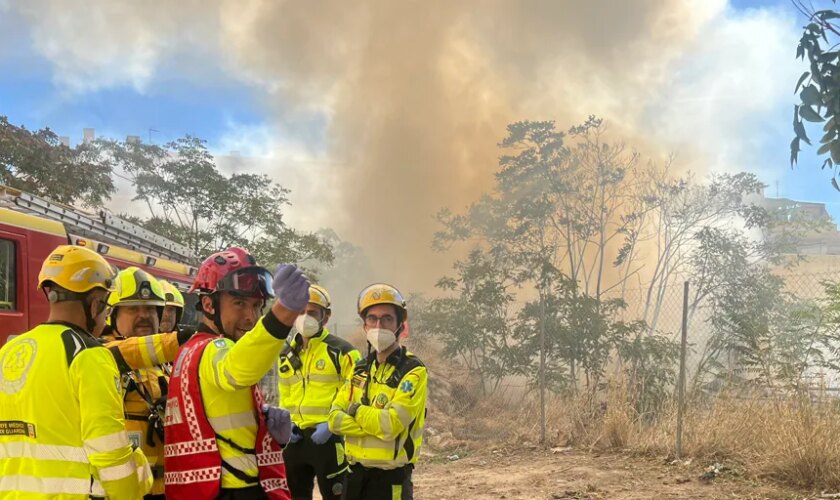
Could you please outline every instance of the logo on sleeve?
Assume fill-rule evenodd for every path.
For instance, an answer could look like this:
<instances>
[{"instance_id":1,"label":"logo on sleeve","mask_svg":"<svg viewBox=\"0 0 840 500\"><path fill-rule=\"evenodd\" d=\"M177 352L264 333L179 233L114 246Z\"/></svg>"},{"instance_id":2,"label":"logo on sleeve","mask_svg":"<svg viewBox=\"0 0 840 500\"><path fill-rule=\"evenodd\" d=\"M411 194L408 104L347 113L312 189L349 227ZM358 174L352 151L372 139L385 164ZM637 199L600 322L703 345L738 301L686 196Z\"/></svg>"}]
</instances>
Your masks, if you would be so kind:
<instances>
[{"instance_id":1,"label":"logo on sleeve","mask_svg":"<svg viewBox=\"0 0 840 500\"><path fill-rule=\"evenodd\" d=\"M227 344L225 340L223 339L219 339L214 341L214 346L218 348L226 348L227 346Z\"/></svg>"},{"instance_id":2,"label":"logo on sleeve","mask_svg":"<svg viewBox=\"0 0 840 500\"><path fill-rule=\"evenodd\" d=\"M411 392L414 388L414 384L409 380L406 380L401 383L400 389L403 393L407 393Z\"/></svg>"}]
</instances>

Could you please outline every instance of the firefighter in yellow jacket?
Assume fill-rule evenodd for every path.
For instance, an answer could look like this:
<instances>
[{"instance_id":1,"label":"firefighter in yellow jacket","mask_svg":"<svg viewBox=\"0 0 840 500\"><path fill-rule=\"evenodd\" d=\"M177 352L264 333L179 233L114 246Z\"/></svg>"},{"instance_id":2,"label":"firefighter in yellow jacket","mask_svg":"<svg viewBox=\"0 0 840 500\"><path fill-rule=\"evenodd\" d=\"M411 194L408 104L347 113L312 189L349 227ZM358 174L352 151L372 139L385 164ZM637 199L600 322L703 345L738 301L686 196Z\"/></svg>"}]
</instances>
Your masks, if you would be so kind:
<instances>
[{"instance_id":1,"label":"firefighter in yellow jacket","mask_svg":"<svg viewBox=\"0 0 840 500\"><path fill-rule=\"evenodd\" d=\"M0 499L86 499L93 496L127 499L140 499L151 487L152 477L145 455L138 449L133 451L125 430L119 372L113 356L94 336L101 334L108 311L107 298L113 287L114 273L110 265L95 252L81 247L65 245L56 248L45 261L40 272L38 287L43 289L49 301L50 313L48 321L6 343L0 350Z\"/></svg>"},{"instance_id":2,"label":"firefighter in yellow jacket","mask_svg":"<svg viewBox=\"0 0 840 500\"><path fill-rule=\"evenodd\" d=\"M159 365L126 373L122 379L127 434L134 447L142 448L150 464L154 479L153 488L145 500L162 500L164 496L163 465L163 417L169 377ZM137 267L129 267L119 272L115 282L115 291L111 293L108 303L112 308L109 323L102 338L109 340L149 336L158 332L166 301L164 289L155 278Z\"/></svg>"},{"instance_id":3,"label":"firefighter in yellow jacket","mask_svg":"<svg viewBox=\"0 0 840 500\"><path fill-rule=\"evenodd\" d=\"M280 406L290 412L293 424L292 438L284 451L289 484L293 500L312 500L313 481L316 477L322 499L339 499L342 493L344 478L348 468L345 456L343 438L332 433L329 429L327 421L329 412L337 393L352 375L360 354L350 343L330 333L326 327L331 314L331 303L328 291L317 285L310 285L309 291L310 297L304 314L299 316L295 323L296 336L291 337L281 352L279 375Z\"/></svg>"},{"instance_id":4,"label":"firefighter in yellow jacket","mask_svg":"<svg viewBox=\"0 0 840 500\"><path fill-rule=\"evenodd\" d=\"M177 287L165 280L158 280L165 295L165 305L162 317L160 323L160 332L171 332L177 330L183 316L185 301L183 295Z\"/></svg>"},{"instance_id":5,"label":"firefighter in yellow jacket","mask_svg":"<svg viewBox=\"0 0 840 500\"><path fill-rule=\"evenodd\" d=\"M413 498L412 471L419 455L425 419L427 390L427 371L420 360L400 345L399 338L405 327L408 316L404 299L396 288L380 283L371 285L361 292L357 304L371 351L366 361L357 367L353 376L344 386L336 398L329 415L329 430L346 438L346 451L351 468L347 478L344 498L348 500L409 500Z\"/></svg>"}]
</instances>

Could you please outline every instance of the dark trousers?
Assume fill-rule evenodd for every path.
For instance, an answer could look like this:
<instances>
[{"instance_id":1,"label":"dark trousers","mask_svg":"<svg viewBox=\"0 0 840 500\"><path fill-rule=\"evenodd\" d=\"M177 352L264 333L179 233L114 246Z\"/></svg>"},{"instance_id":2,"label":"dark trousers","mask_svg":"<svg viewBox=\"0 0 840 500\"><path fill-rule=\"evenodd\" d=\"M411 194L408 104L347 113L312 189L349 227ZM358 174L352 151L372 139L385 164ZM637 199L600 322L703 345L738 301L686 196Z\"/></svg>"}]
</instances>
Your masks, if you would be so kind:
<instances>
[{"instance_id":1,"label":"dark trousers","mask_svg":"<svg viewBox=\"0 0 840 500\"><path fill-rule=\"evenodd\" d=\"M388 470L369 468L356 464L351 467L346 482L345 493L341 500L413 500L413 490L412 475L413 465L407 465L398 469Z\"/></svg>"},{"instance_id":2,"label":"dark trousers","mask_svg":"<svg viewBox=\"0 0 840 500\"><path fill-rule=\"evenodd\" d=\"M261 486L254 486L238 489L222 489L216 499L217 500L267 500L267 496Z\"/></svg>"},{"instance_id":3,"label":"dark trousers","mask_svg":"<svg viewBox=\"0 0 840 500\"><path fill-rule=\"evenodd\" d=\"M296 443L287 445L283 451L289 488L293 500L311 500L315 478L317 480L318 488L323 500L339 500L343 491L344 481L347 471L347 463L344 452L344 445L343 438L334 435L324 444L318 445L311 441L311 436L313 428L304 430L302 439Z\"/></svg>"}]
</instances>

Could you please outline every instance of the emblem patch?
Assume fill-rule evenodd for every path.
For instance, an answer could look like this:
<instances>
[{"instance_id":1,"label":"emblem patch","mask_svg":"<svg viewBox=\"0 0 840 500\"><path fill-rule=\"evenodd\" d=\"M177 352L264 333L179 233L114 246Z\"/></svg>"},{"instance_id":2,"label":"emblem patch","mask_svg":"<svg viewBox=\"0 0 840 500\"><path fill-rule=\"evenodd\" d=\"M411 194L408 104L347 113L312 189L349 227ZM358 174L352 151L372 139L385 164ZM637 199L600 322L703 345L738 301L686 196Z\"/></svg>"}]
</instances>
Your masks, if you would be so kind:
<instances>
[{"instance_id":1,"label":"emblem patch","mask_svg":"<svg viewBox=\"0 0 840 500\"><path fill-rule=\"evenodd\" d=\"M414 384L409 380L405 380L400 386L400 390L405 393L407 393L411 392L414 388Z\"/></svg>"},{"instance_id":2,"label":"emblem patch","mask_svg":"<svg viewBox=\"0 0 840 500\"><path fill-rule=\"evenodd\" d=\"M214 341L214 346L218 348L225 348L228 346L226 341L223 339L219 339Z\"/></svg>"},{"instance_id":3,"label":"emblem patch","mask_svg":"<svg viewBox=\"0 0 840 500\"><path fill-rule=\"evenodd\" d=\"M389 400L387 395L383 393L379 393L376 397L374 401L374 407L378 409L384 409L386 405L387 405Z\"/></svg>"},{"instance_id":4,"label":"emblem patch","mask_svg":"<svg viewBox=\"0 0 840 500\"><path fill-rule=\"evenodd\" d=\"M318 370L322 370L325 368L326 364L324 360L322 359L321 359L316 362L316 369Z\"/></svg>"},{"instance_id":5,"label":"emblem patch","mask_svg":"<svg viewBox=\"0 0 840 500\"><path fill-rule=\"evenodd\" d=\"M25 384L27 374L33 363L37 350L37 342L33 339L23 339L10 346L0 359L0 390L8 394L13 394L19 391Z\"/></svg>"}]
</instances>

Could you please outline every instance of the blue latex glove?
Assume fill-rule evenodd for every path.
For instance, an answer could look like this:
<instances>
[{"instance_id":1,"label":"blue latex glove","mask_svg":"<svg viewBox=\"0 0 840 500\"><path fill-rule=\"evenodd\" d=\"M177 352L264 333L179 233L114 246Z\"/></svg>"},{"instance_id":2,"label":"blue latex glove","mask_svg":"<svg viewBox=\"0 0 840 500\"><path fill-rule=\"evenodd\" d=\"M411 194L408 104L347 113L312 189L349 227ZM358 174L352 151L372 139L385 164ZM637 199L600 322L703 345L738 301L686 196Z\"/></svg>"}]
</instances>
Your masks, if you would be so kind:
<instances>
[{"instance_id":1,"label":"blue latex glove","mask_svg":"<svg viewBox=\"0 0 840 500\"><path fill-rule=\"evenodd\" d=\"M332 435L327 422L324 422L317 424L316 429L313 433L311 437L312 441L317 445L321 445L325 443L329 440Z\"/></svg>"},{"instance_id":2,"label":"blue latex glove","mask_svg":"<svg viewBox=\"0 0 840 500\"><path fill-rule=\"evenodd\" d=\"M272 285L273 292L280 302L282 306L291 311L303 311L309 300L309 283L308 279L299 268L290 264L281 264L276 268Z\"/></svg>"},{"instance_id":3,"label":"blue latex glove","mask_svg":"<svg viewBox=\"0 0 840 500\"><path fill-rule=\"evenodd\" d=\"M290 439L288 443L292 444L296 443L302 439L303 435L302 431L299 428L296 424L292 423L292 430Z\"/></svg>"},{"instance_id":4,"label":"blue latex glove","mask_svg":"<svg viewBox=\"0 0 840 500\"><path fill-rule=\"evenodd\" d=\"M280 408L274 407L264 404L262 408L264 414L266 418L266 422L267 430L275 441L281 445L285 445L290 441L292 427L291 416L289 412Z\"/></svg>"}]
</instances>

